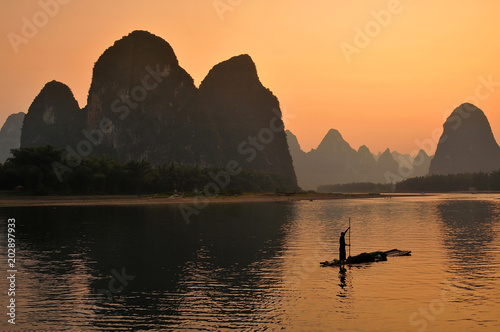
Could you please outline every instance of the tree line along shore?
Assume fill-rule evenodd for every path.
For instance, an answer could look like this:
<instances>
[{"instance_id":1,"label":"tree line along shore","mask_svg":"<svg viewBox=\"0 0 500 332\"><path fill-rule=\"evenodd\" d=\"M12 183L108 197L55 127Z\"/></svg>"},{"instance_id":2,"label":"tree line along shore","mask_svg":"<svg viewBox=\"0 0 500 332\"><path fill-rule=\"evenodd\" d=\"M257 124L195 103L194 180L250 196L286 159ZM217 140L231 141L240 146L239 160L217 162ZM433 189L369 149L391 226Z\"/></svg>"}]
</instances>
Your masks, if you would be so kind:
<instances>
[{"instance_id":1,"label":"tree line along shore","mask_svg":"<svg viewBox=\"0 0 500 332\"><path fill-rule=\"evenodd\" d=\"M318 186L318 192L286 191L287 179L280 175L255 171L243 170L229 174L224 167L201 167L171 163L159 165L153 165L146 161L121 162L106 156L83 158L76 167L64 173L62 177L57 176L56 165L62 161L62 152L55 150L50 146L33 148L12 149L12 156L4 164L0 164L0 189L4 195L161 195L168 197L175 195L185 197L198 195L213 196L237 196L246 193L272 193L276 197L283 196L318 195L328 193L372 193L368 197L383 193L459 192L470 191L500 191L500 170L489 173L469 173L446 175L433 175L412 178L393 184L355 183Z\"/></svg>"}]
</instances>

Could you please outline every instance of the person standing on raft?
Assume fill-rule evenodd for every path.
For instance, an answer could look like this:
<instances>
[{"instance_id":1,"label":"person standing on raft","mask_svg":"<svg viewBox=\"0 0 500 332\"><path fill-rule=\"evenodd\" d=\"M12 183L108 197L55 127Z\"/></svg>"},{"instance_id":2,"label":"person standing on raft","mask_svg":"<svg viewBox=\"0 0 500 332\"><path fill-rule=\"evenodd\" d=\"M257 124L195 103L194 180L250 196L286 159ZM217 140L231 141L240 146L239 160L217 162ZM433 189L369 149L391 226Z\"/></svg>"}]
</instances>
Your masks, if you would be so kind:
<instances>
[{"instance_id":1,"label":"person standing on raft","mask_svg":"<svg viewBox=\"0 0 500 332\"><path fill-rule=\"evenodd\" d=\"M340 264L342 267L345 266L346 258L346 251L345 246L346 248L345 238L345 234L349 231L350 227L347 228L346 231L342 232L339 240L339 260ZM351 245L349 244L348 244L349 246Z\"/></svg>"}]
</instances>

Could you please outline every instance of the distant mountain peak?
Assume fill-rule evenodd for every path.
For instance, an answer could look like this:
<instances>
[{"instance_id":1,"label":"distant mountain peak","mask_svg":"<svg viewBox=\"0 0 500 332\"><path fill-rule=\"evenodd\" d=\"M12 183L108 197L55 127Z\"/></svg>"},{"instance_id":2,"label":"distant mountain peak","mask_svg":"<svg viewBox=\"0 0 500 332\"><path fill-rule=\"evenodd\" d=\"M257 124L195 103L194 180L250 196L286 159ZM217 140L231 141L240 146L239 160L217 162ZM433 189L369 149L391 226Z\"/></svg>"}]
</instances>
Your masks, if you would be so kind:
<instances>
[{"instance_id":1,"label":"distant mountain peak","mask_svg":"<svg viewBox=\"0 0 500 332\"><path fill-rule=\"evenodd\" d=\"M500 168L500 148L495 139L488 120L484 112L475 106L469 103L464 103L455 109L447 119L443 126L443 133L440 140L434 157L430 165L430 174L449 174L469 172L489 172Z\"/></svg>"},{"instance_id":2,"label":"distant mountain peak","mask_svg":"<svg viewBox=\"0 0 500 332\"><path fill-rule=\"evenodd\" d=\"M359 147L358 152L367 152L371 154L370 150L369 149L366 145L363 145Z\"/></svg>"},{"instance_id":3,"label":"distant mountain peak","mask_svg":"<svg viewBox=\"0 0 500 332\"><path fill-rule=\"evenodd\" d=\"M250 55L246 54L242 54L240 55L234 56L227 60L222 63L224 63L233 65L238 66L245 66L251 70L252 71L256 73L256 67L254 62Z\"/></svg>"},{"instance_id":4,"label":"distant mountain peak","mask_svg":"<svg viewBox=\"0 0 500 332\"><path fill-rule=\"evenodd\" d=\"M216 65L211 69L200 85L200 89L202 89L204 85L208 85L212 84L211 82L216 81L219 85L222 81L235 87L256 89L257 88L262 88L262 85L259 79L256 66L251 57L247 54L244 54L235 56Z\"/></svg>"},{"instance_id":5,"label":"distant mountain peak","mask_svg":"<svg viewBox=\"0 0 500 332\"><path fill-rule=\"evenodd\" d=\"M25 114L26 113L21 112L9 115L5 122L0 131L0 163L4 163L11 155L10 153L10 149L15 149L20 147L21 130Z\"/></svg>"},{"instance_id":6,"label":"distant mountain peak","mask_svg":"<svg viewBox=\"0 0 500 332\"><path fill-rule=\"evenodd\" d=\"M30 106L26 115L24 118L21 137L21 147L33 147L45 145L51 145L56 148L62 148L74 142L68 141L68 137L73 136L75 140L79 140L77 136L81 129L84 113L80 108L70 88L66 85L60 82L54 80L45 84L45 85Z\"/></svg>"},{"instance_id":7,"label":"distant mountain peak","mask_svg":"<svg viewBox=\"0 0 500 332\"><path fill-rule=\"evenodd\" d=\"M324 140L333 140L331 139L339 140L343 140L343 138L341 134L338 130L334 129L330 129L325 136Z\"/></svg>"},{"instance_id":8,"label":"distant mountain peak","mask_svg":"<svg viewBox=\"0 0 500 332\"><path fill-rule=\"evenodd\" d=\"M475 105L467 102L465 103L463 103L456 108L452 113L453 114L460 113L461 110L465 110L468 112L478 112L483 115L484 115L484 112Z\"/></svg>"},{"instance_id":9,"label":"distant mountain peak","mask_svg":"<svg viewBox=\"0 0 500 332\"><path fill-rule=\"evenodd\" d=\"M74 111L75 109L79 109L79 106L70 88L65 84L55 80L52 80L44 85L38 96L35 99L33 103L38 103L41 107L35 107L32 109L32 113L40 115L43 117L44 122L50 124L58 120L55 116ZM34 114L28 114L31 116Z\"/></svg>"},{"instance_id":10,"label":"distant mountain peak","mask_svg":"<svg viewBox=\"0 0 500 332\"><path fill-rule=\"evenodd\" d=\"M321 142L318 146L317 151L331 152L356 152L344 139L338 130L334 129L330 129Z\"/></svg>"},{"instance_id":11,"label":"distant mountain peak","mask_svg":"<svg viewBox=\"0 0 500 332\"><path fill-rule=\"evenodd\" d=\"M378 164L385 164L385 165L389 164L393 166L394 164L398 165L398 164L394 158L389 148L387 148L380 156L377 161Z\"/></svg>"},{"instance_id":12,"label":"distant mountain peak","mask_svg":"<svg viewBox=\"0 0 500 332\"><path fill-rule=\"evenodd\" d=\"M61 82L54 80L52 80L45 84L41 91L39 95L44 97L45 98L49 96L59 96L63 95L66 97L70 97L74 100L74 96L72 90L65 84Z\"/></svg>"},{"instance_id":13,"label":"distant mountain peak","mask_svg":"<svg viewBox=\"0 0 500 332\"><path fill-rule=\"evenodd\" d=\"M141 84L141 81L149 71L155 71L159 68L163 72L166 68L179 70L179 65L178 60L173 49L169 43L160 37L146 31L136 30L118 40L103 52L94 65L91 90L101 89L101 82L109 83L111 80L116 85L124 86ZM186 72L183 76L188 76L191 82L192 78ZM89 96L88 104L92 103Z\"/></svg>"},{"instance_id":14,"label":"distant mountain peak","mask_svg":"<svg viewBox=\"0 0 500 332\"><path fill-rule=\"evenodd\" d=\"M425 150L422 149L418 152L417 157L426 157L426 158L430 157Z\"/></svg>"},{"instance_id":15,"label":"distant mountain peak","mask_svg":"<svg viewBox=\"0 0 500 332\"><path fill-rule=\"evenodd\" d=\"M486 116L483 111L474 105L469 103L463 103L453 111L446 121L444 125L446 127L451 127L452 130L459 130L462 125L470 125L477 124L483 126L485 130L487 128L491 129L489 122Z\"/></svg>"},{"instance_id":16,"label":"distant mountain peak","mask_svg":"<svg viewBox=\"0 0 500 332\"><path fill-rule=\"evenodd\" d=\"M383 157L387 158L389 157L393 158L391 151L388 147L381 155L381 159Z\"/></svg>"},{"instance_id":17,"label":"distant mountain peak","mask_svg":"<svg viewBox=\"0 0 500 332\"><path fill-rule=\"evenodd\" d=\"M375 160L374 156L366 145L362 145L358 150L358 154L360 157L361 158L365 160L367 159L374 162Z\"/></svg>"},{"instance_id":18,"label":"distant mountain peak","mask_svg":"<svg viewBox=\"0 0 500 332\"><path fill-rule=\"evenodd\" d=\"M222 62L215 66L214 68L220 65L220 66L227 67L233 67L237 69L244 70L251 74L257 75L257 71L256 66L252 58L247 54L243 54L235 56L234 56L225 61Z\"/></svg>"},{"instance_id":19,"label":"distant mountain peak","mask_svg":"<svg viewBox=\"0 0 500 332\"><path fill-rule=\"evenodd\" d=\"M135 30L115 42L112 46L107 49L104 53L109 50L115 48L120 48L123 50L124 48L135 49L138 53L143 52L149 51L150 49L159 47L163 51L167 51L175 56L174 50L166 40L147 31L141 30Z\"/></svg>"},{"instance_id":20,"label":"distant mountain peak","mask_svg":"<svg viewBox=\"0 0 500 332\"><path fill-rule=\"evenodd\" d=\"M387 148L380 156L377 161L377 164L382 165L389 170L393 171L398 169L399 165L395 159L394 158L389 148Z\"/></svg>"},{"instance_id":21,"label":"distant mountain peak","mask_svg":"<svg viewBox=\"0 0 500 332\"><path fill-rule=\"evenodd\" d=\"M153 36L157 38L160 38L148 31L144 30L132 30L134 31L130 32L128 36L125 37L134 37L141 38Z\"/></svg>"},{"instance_id":22,"label":"distant mountain peak","mask_svg":"<svg viewBox=\"0 0 500 332\"><path fill-rule=\"evenodd\" d=\"M45 89L58 89L56 88L63 89L70 89L67 85L63 83L56 80L52 80L45 84L45 85L42 90L42 91Z\"/></svg>"}]
</instances>

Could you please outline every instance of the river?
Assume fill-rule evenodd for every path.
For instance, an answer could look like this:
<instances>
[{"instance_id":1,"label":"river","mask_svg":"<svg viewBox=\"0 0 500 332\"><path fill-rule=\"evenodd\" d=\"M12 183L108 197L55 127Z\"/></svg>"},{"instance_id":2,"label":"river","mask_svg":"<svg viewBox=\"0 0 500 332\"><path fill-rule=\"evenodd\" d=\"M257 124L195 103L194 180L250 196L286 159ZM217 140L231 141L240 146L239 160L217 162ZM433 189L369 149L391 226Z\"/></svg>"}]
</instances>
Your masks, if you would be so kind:
<instances>
[{"instance_id":1,"label":"river","mask_svg":"<svg viewBox=\"0 0 500 332\"><path fill-rule=\"evenodd\" d=\"M99 206L1 208L0 213L0 261L2 317L0 329L78 330L93 331L217 331L224 330L273 331L455 331L500 331L500 194L446 195L342 200L211 204L186 224L176 205L160 206ZM412 250L412 257L389 257L387 261L347 267L345 274L333 267L320 267L319 262L337 257L340 232L348 227L351 217L351 254L390 249ZM7 226L9 218L16 218L16 326L8 324Z\"/></svg>"}]
</instances>

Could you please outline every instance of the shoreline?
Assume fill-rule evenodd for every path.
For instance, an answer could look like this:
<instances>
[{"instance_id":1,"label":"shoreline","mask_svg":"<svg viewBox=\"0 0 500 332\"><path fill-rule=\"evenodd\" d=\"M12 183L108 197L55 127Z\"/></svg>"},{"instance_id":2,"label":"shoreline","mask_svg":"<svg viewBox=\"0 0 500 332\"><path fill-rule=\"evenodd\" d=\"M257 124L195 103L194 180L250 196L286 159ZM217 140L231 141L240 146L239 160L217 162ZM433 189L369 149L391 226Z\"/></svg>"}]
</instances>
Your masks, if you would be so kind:
<instances>
[{"instance_id":1,"label":"shoreline","mask_svg":"<svg viewBox=\"0 0 500 332\"><path fill-rule=\"evenodd\" d=\"M92 195L88 196L6 196L0 197L0 207L25 207L48 206L105 206L160 205L193 204L195 197L157 197L154 195L143 196L129 195ZM366 193L352 194L327 194L316 193L312 194L298 194L290 195L268 194L247 194L236 196L227 196L207 197L209 204L232 203L271 202L283 202L325 200L350 199L367 199L418 196L423 196L420 194L370 194ZM200 201L205 197L203 196L197 199Z\"/></svg>"}]
</instances>

